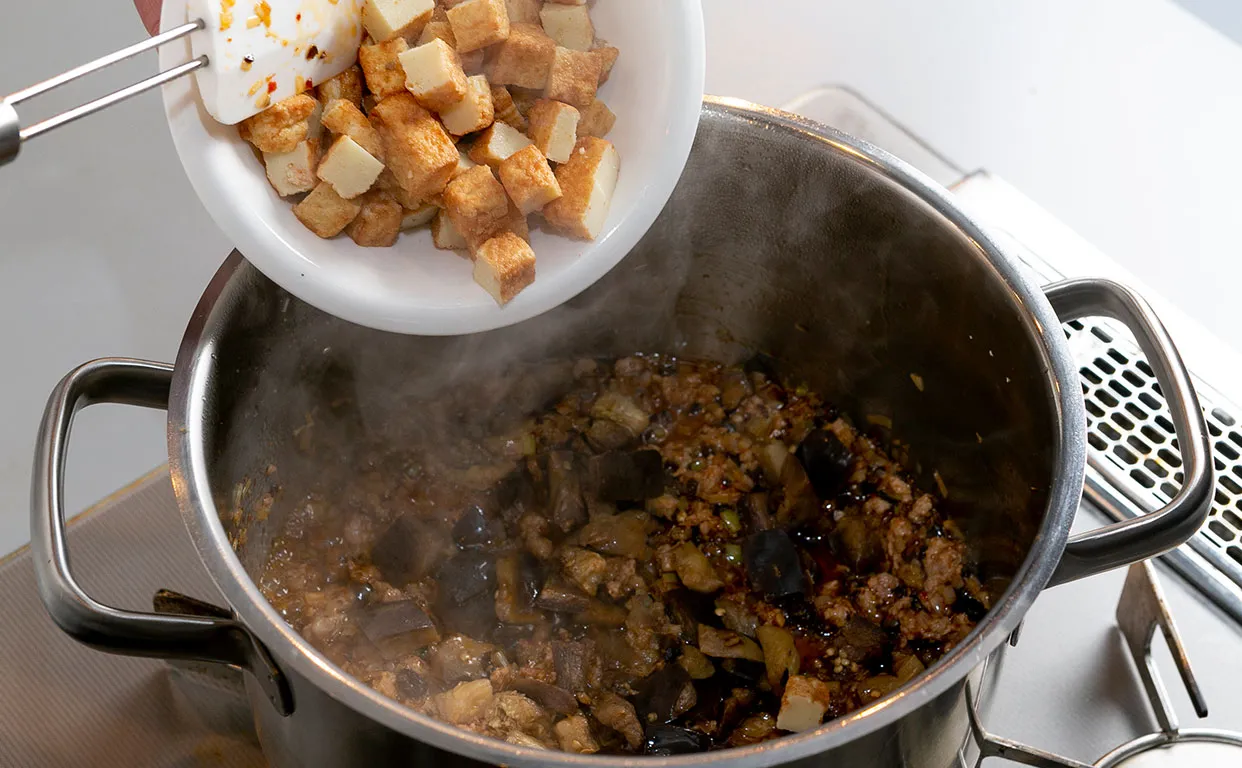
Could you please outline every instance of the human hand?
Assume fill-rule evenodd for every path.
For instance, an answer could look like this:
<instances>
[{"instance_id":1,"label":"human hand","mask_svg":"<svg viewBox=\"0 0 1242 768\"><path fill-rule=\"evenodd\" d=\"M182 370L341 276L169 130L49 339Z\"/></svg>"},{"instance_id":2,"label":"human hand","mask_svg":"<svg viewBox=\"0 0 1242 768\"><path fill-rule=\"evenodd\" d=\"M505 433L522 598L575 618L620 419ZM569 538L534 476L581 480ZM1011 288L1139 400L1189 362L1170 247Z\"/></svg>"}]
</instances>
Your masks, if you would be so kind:
<instances>
[{"instance_id":1,"label":"human hand","mask_svg":"<svg viewBox=\"0 0 1242 768\"><path fill-rule=\"evenodd\" d=\"M150 34L154 34L158 31L162 0L134 0L135 7L144 25Z\"/></svg>"}]
</instances>

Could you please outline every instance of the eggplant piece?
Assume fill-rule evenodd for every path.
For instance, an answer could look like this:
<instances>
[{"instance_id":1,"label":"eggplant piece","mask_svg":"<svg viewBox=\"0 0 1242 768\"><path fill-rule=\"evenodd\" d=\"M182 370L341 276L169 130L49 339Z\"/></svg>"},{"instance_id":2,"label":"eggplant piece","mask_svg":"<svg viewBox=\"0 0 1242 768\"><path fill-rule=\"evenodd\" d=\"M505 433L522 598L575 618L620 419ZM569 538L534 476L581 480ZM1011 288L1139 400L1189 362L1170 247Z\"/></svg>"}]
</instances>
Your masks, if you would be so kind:
<instances>
[{"instance_id":1,"label":"eggplant piece","mask_svg":"<svg viewBox=\"0 0 1242 768\"><path fill-rule=\"evenodd\" d=\"M571 613L579 613L588 609L591 603L591 599L581 591L565 582L558 577L552 577L544 585L535 600L534 606L539 609L556 612Z\"/></svg>"},{"instance_id":2,"label":"eggplant piece","mask_svg":"<svg viewBox=\"0 0 1242 768\"><path fill-rule=\"evenodd\" d=\"M620 450L634 441L635 435L627 428L615 422L604 419L594 419L586 431L585 436L590 446L596 450L602 452Z\"/></svg>"},{"instance_id":3,"label":"eggplant piece","mask_svg":"<svg viewBox=\"0 0 1242 768\"><path fill-rule=\"evenodd\" d=\"M479 679L487 676L488 656L496 649L492 645L480 642L465 636L457 635L444 640L427 656L432 671L443 683L450 684L464 680Z\"/></svg>"},{"instance_id":4,"label":"eggplant piece","mask_svg":"<svg viewBox=\"0 0 1242 768\"><path fill-rule=\"evenodd\" d=\"M767 679L772 689L777 690L787 676L797 675L800 667L800 655L796 647L794 637L788 629L770 625L765 625L758 628L757 635L764 654Z\"/></svg>"},{"instance_id":5,"label":"eggplant piece","mask_svg":"<svg viewBox=\"0 0 1242 768\"><path fill-rule=\"evenodd\" d=\"M801 463L796 460L787 460L783 462L779 484L782 492L782 498L776 513L777 522L783 527L796 528L817 519L821 516L822 505Z\"/></svg>"},{"instance_id":6,"label":"eggplant piece","mask_svg":"<svg viewBox=\"0 0 1242 768\"><path fill-rule=\"evenodd\" d=\"M887 633L878 625L862 617L855 615L849 618L841 631L841 638L844 644L840 652L850 660L874 668L891 666L891 642Z\"/></svg>"},{"instance_id":7,"label":"eggplant piece","mask_svg":"<svg viewBox=\"0 0 1242 768\"><path fill-rule=\"evenodd\" d=\"M605 502L640 502L662 495L667 482L661 454L655 449L643 449L630 452L613 452L591 457L589 471L592 491L596 497Z\"/></svg>"},{"instance_id":8,"label":"eggplant piece","mask_svg":"<svg viewBox=\"0 0 1242 768\"><path fill-rule=\"evenodd\" d=\"M758 662L763 662L764 658L762 651L757 643L749 638L731 631L717 629L700 623L698 630L698 646L700 651L707 656L729 659L743 658Z\"/></svg>"},{"instance_id":9,"label":"eggplant piece","mask_svg":"<svg viewBox=\"0 0 1242 768\"><path fill-rule=\"evenodd\" d=\"M718 576L713 565L697 546L687 541L679 544L673 551L674 568L679 578L685 586L695 591L705 593L712 593L723 587L724 583Z\"/></svg>"},{"instance_id":10,"label":"eggplant piece","mask_svg":"<svg viewBox=\"0 0 1242 768\"><path fill-rule=\"evenodd\" d=\"M693 708L698 701L693 681L688 673L681 666L672 664L636 683L635 708L644 723L670 723Z\"/></svg>"},{"instance_id":11,"label":"eggplant piece","mask_svg":"<svg viewBox=\"0 0 1242 768\"><path fill-rule=\"evenodd\" d=\"M719 730L723 733L731 731L752 709L758 697L758 692L751 687L738 687L732 689L722 708L719 724Z\"/></svg>"},{"instance_id":12,"label":"eggplant piece","mask_svg":"<svg viewBox=\"0 0 1242 768\"><path fill-rule=\"evenodd\" d=\"M461 605L472 599L489 592L493 589L495 577L495 561L486 553L474 551L463 551L448 560L440 567L437 577L440 594L445 595L455 604Z\"/></svg>"},{"instance_id":13,"label":"eggplant piece","mask_svg":"<svg viewBox=\"0 0 1242 768\"><path fill-rule=\"evenodd\" d=\"M719 662L723 680L733 680L735 685L750 687L757 686L766 676L766 665L750 658L726 658Z\"/></svg>"},{"instance_id":14,"label":"eggplant piece","mask_svg":"<svg viewBox=\"0 0 1242 768\"><path fill-rule=\"evenodd\" d=\"M584 643L576 641L555 641L552 645L554 666L556 673L556 680L559 687L572 692L584 691L587 686L586 680L587 676L586 668L588 663L587 648Z\"/></svg>"},{"instance_id":15,"label":"eggplant piece","mask_svg":"<svg viewBox=\"0 0 1242 768\"><path fill-rule=\"evenodd\" d=\"M591 417L597 420L606 420L614 423L622 427L629 432L631 438L639 435L647 428L651 416L633 399L618 392L604 392L598 396L591 408Z\"/></svg>"},{"instance_id":16,"label":"eggplant piece","mask_svg":"<svg viewBox=\"0 0 1242 768\"><path fill-rule=\"evenodd\" d=\"M486 639L492 636L497 627L497 621L494 596L489 592L482 592L462 603L457 603L442 592L435 606L436 613L442 627L449 631L458 632L477 638Z\"/></svg>"},{"instance_id":17,"label":"eggplant piece","mask_svg":"<svg viewBox=\"0 0 1242 768\"><path fill-rule=\"evenodd\" d=\"M731 747L739 747L762 742L770 738L776 734L776 718L769 713L764 712L749 717L741 722L729 736L727 744Z\"/></svg>"},{"instance_id":18,"label":"eggplant piece","mask_svg":"<svg viewBox=\"0 0 1242 768\"><path fill-rule=\"evenodd\" d=\"M686 644L681 647L681 654L676 663L688 673L692 679L699 680L710 678L716 671L712 663L699 649L692 645Z\"/></svg>"},{"instance_id":19,"label":"eggplant piece","mask_svg":"<svg viewBox=\"0 0 1242 768\"><path fill-rule=\"evenodd\" d=\"M665 594L663 600L666 610L672 622L680 627L682 641L693 645L698 643L698 628L700 624L715 624L720 620L714 613L715 608L713 600L710 596L685 589L678 589Z\"/></svg>"},{"instance_id":20,"label":"eggplant piece","mask_svg":"<svg viewBox=\"0 0 1242 768\"><path fill-rule=\"evenodd\" d=\"M665 724L648 725L644 732L643 754L651 756L670 756L701 753L710 749L710 737L698 731Z\"/></svg>"},{"instance_id":21,"label":"eggplant piece","mask_svg":"<svg viewBox=\"0 0 1242 768\"><path fill-rule=\"evenodd\" d=\"M412 599L394 602L375 604L364 607L357 613L357 623L362 634L378 649L385 658L390 660L414 653L422 648L439 640L439 635L431 618Z\"/></svg>"},{"instance_id":22,"label":"eggplant piece","mask_svg":"<svg viewBox=\"0 0 1242 768\"><path fill-rule=\"evenodd\" d=\"M792 540L784 530L772 529L757 532L746 539L743 546L743 559L749 579L753 587L772 599L778 599L793 595L806 593L807 581L802 570L801 558Z\"/></svg>"},{"instance_id":23,"label":"eggplant piece","mask_svg":"<svg viewBox=\"0 0 1242 768\"><path fill-rule=\"evenodd\" d=\"M562 715L572 715L578 712L579 706L576 697L571 693L560 687L529 678L519 676L515 676L508 682L508 687L526 696L550 711Z\"/></svg>"},{"instance_id":24,"label":"eggplant piece","mask_svg":"<svg viewBox=\"0 0 1242 768\"><path fill-rule=\"evenodd\" d=\"M420 674L408 669L399 669L396 673L396 686L398 694L405 699L416 700L424 698L430 689L427 682Z\"/></svg>"},{"instance_id":25,"label":"eggplant piece","mask_svg":"<svg viewBox=\"0 0 1242 768\"><path fill-rule=\"evenodd\" d=\"M450 553L452 549L451 541L443 528L417 519L409 515L403 515L395 520L379 537L371 553L372 563L378 568L386 581L396 586L402 586L424 578L434 572Z\"/></svg>"},{"instance_id":26,"label":"eggplant piece","mask_svg":"<svg viewBox=\"0 0 1242 768\"><path fill-rule=\"evenodd\" d=\"M596 626L611 627L620 627L625 625L628 617L627 611L622 607L597 600L591 600L586 609L576 614L574 618L577 623Z\"/></svg>"},{"instance_id":27,"label":"eggplant piece","mask_svg":"<svg viewBox=\"0 0 1242 768\"><path fill-rule=\"evenodd\" d=\"M579 532L578 537L582 545L603 554L633 558L637 560L646 560L650 553L647 546L647 521L634 513L623 513L616 515L605 515L596 517L586 524Z\"/></svg>"},{"instance_id":28,"label":"eggplant piece","mask_svg":"<svg viewBox=\"0 0 1242 768\"><path fill-rule=\"evenodd\" d=\"M542 616L534 609L534 602L537 596L540 575L537 561L526 552L504 555L496 563L497 585L495 596L496 614L502 622L516 624L528 624L538 622Z\"/></svg>"},{"instance_id":29,"label":"eggplant piece","mask_svg":"<svg viewBox=\"0 0 1242 768\"><path fill-rule=\"evenodd\" d=\"M632 749L636 749L643 744L644 732L633 705L625 699L611 692L603 692L593 697L592 713L601 724L620 733Z\"/></svg>"},{"instance_id":30,"label":"eggplant piece","mask_svg":"<svg viewBox=\"0 0 1242 768\"><path fill-rule=\"evenodd\" d=\"M816 493L821 500L829 500L835 497L845 489L852 471L854 457L833 432L822 428L811 431L796 448L795 455L805 471Z\"/></svg>"},{"instance_id":31,"label":"eggplant piece","mask_svg":"<svg viewBox=\"0 0 1242 768\"><path fill-rule=\"evenodd\" d=\"M726 370L722 373L719 386L721 391L721 403L726 411L732 411L747 397L754 393L754 389L750 379L744 371L734 368Z\"/></svg>"},{"instance_id":32,"label":"eggplant piece","mask_svg":"<svg viewBox=\"0 0 1242 768\"><path fill-rule=\"evenodd\" d=\"M883 546L879 533L873 530L864 519L857 515L847 514L837 522L830 540L830 546L838 559L857 573L874 570L883 564L885 557Z\"/></svg>"},{"instance_id":33,"label":"eggplant piece","mask_svg":"<svg viewBox=\"0 0 1242 768\"><path fill-rule=\"evenodd\" d=\"M756 637L756 631L759 625L758 616L747 608L745 604L730 598L721 598L716 601L716 611L725 627L730 630L751 637Z\"/></svg>"},{"instance_id":34,"label":"eggplant piece","mask_svg":"<svg viewBox=\"0 0 1242 768\"><path fill-rule=\"evenodd\" d=\"M503 523L496 519L492 518L478 505L471 505L458 519L452 529L452 536L455 543L462 548L470 548L487 547L504 540L505 534Z\"/></svg>"},{"instance_id":35,"label":"eggplant piece","mask_svg":"<svg viewBox=\"0 0 1242 768\"><path fill-rule=\"evenodd\" d=\"M549 506L551 521L564 532L568 533L587 521L586 507L582 494L580 478L576 465L574 452L568 451L553 451L548 456Z\"/></svg>"}]
</instances>

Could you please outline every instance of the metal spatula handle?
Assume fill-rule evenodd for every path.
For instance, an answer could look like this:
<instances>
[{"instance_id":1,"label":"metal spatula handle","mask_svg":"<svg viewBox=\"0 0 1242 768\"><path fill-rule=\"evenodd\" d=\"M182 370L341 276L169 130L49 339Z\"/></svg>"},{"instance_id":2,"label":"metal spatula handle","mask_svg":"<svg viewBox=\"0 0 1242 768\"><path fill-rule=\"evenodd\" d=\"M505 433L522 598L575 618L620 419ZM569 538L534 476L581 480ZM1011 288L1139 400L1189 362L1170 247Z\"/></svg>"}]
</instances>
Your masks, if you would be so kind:
<instances>
[{"instance_id":1,"label":"metal spatula handle","mask_svg":"<svg viewBox=\"0 0 1242 768\"><path fill-rule=\"evenodd\" d=\"M207 56L201 56L121 89L23 128L16 109L18 104L119 62L183 37L204 28L204 23L201 18L112 53L4 97L0 102L0 166L14 159L25 141L53 129L89 115L206 66L208 62Z\"/></svg>"}]
</instances>

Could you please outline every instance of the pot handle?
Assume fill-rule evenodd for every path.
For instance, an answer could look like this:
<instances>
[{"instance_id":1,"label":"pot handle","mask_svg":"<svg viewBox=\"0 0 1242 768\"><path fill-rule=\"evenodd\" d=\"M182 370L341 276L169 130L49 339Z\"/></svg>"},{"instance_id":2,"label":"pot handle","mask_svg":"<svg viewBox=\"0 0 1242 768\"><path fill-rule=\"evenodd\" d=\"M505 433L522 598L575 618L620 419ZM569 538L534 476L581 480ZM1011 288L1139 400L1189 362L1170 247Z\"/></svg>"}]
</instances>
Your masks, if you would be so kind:
<instances>
[{"instance_id":1,"label":"pot handle","mask_svg":"<svg viewBox=\"0 0 1242 768\"><path fill-rule=\"evenodd\" d=\"M1209 440L1203 414L1188 373L1166 329L1145 300L1123 285L1102 279L1072 279L1045 286L1044 292L1062 322L1090 316L1105 316L1122 322L1133 332L1158 381L1171 414L1183 462L1184 481L1180 490L1164 507L1148 514L1070 537L1064 553L1049 585L1053 586L1153 557L1185 542L1198 531L1209 513L1214 487Z\"/></svg>"},{"instance_id":2,"label":"pot handle","mask_svg":"<svg viewBox=\"0 0 1242 768\"><path fill-rule=\"evenodd\" d=\"M92 361L79 366L62 379L49 398L39 432L32 479L31 510L31 545L39 592L48 613L61 630L79 642L102 651L123 655L223 663L250 671L277 711L286 716L294 710L288 682L264 647L241 623L231 618L158 614L124 610L99 603L85 592L71 573L63 505L64 469L72 420L79 409L98 403L115 403L167 410L173 367L160 363L117 358Z\"/></svg>"}]
</instances>

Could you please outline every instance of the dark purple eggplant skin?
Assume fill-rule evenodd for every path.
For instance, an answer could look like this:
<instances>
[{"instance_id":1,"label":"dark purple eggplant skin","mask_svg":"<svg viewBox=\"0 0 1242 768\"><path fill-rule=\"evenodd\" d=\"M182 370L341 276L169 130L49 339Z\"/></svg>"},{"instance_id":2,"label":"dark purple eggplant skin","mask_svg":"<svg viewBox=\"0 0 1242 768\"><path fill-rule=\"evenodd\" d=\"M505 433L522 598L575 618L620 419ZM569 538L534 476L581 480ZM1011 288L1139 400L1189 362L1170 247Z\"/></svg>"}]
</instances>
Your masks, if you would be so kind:
<instances>
[{"instance_id":1,"label":"dark purple eggplant skin","mask_svg":"<svg viewBox=\"0 0 1242 768\"><path fill-rule=\"evenodd\" d=\"M572 451L552 451L548 456L549 498L550 517L552 522L564 532L568 533L587 522L587 510L582 494L579 464Z\"/></svg>"},{"instance_id":2,"label":"dark purple eggplant skin","mask_svg":"<svg viewBox=\"0 0 1242 768\"><path fill-rule=\"evenodd\" d=\"M591 489L597 498L606 502L638 502L657 497L663 493L666 485L666 475L660 453L652 448L627 452L614 452L602 454L591 458L589 475L591 480Z\"/></svg>"},{"instance_id":3,"label":"dark purple eggplant skin","mask_svg":"<svg viewBox=\"0 0 1242 768\"><path fill-rule=\"evenodd\" d=\"M379 568L385 580L397 586L402 586L425 577L436 569L452 549L446 531L441 527L418 520L408 515L403 515L393 522L379 537L371 553L372 562Z\"/></svg>"},{"instance_id":4,"label":"dark purple eggplant skin","mask_svg":"<svg viewBox=\"0 0 1242 768\"><path fill-rule=\"evenodd\" d=\"M679 717L694 706L698 697L693 691L694 684L688 673L680 665L670 664L641 681L635 686L636 692L634 703L641 720L648 723L669 723Z\"/></svg>"},{"instance_id":5,"label":"dark purple eggplant skin","mask_svg":"<svg viewBox=\"0 0 1242 768\"><path fill-rule=\"evenodd\" d=\"M834 433L825 429L815 429L808 434L796 448L795 455L805 470L814 490L821 500L831 500L845 490L852 470L853 456L849 449L844 446Z\"/></svg>"},{"instance_id":6,"label":"dark purple eggplant skin","mask_svg":"<svg viewBox=\"0 0 1242 768\"><path fill-rule=\"evenodd\" d=\"M357 617L358 626L364 635L374 643L389 638L420 630L433 629L435 625L431 617L411 600L404 600L395 602L371 604L361 609Z\"/></svg>"},{"instance_id":7,"label":"dark purple eggplant skin","mask_svg":"<svg viewBox=\"0 0 1242 768\"><path fill-rule=\"evenodd\" d=\"M483 508L477 505L471 505L458 519L452 529L452 537L457 546L463 548L476 548L493 546L505 538L504 524L499 520L487 514Z\"/></svg>"},{"instance_id":8,"label":"dark purple eggplant skin","mask_svg":"<svg viewBox=\"0 0 1242 768\"><path fill-rule=\"evenodd\" d=\"M590 606L590 597L577 588L558 578L553 578L548 580L540 591L534 602L534 607L544 610L556 612L577 613L584 611Z\"/></svg>"},{"instance_id":9,"label":"dark purple eggplant skin","mask_svg":"<svg viewBox=\"0 0 1242 768\"><path fill-rule=\"evenodd\" d=\"M474 598L494 590L495 574L495 561L493 555L474 551L463 551L453 556L440 567L437 577L437 582L441 596L447 596L454 604L461 605Z\"/></svg>"},{"instance_id":10,"label":"dark purple eggplant skin","mask_svg":"<svg viewBox=\"0 0 1242 768\"><path fill-rule=\"evenodd\" d=\"M790 536L781 528L757 532L748 537L743 545L743 559L748 577L752 586L772 599L778 599L806 592L807 581L802 569L801 558Z\"/></svg>"},{"instance_id":11,"label":"dark purple eggplant skin","mask_svg":"<svg viewBox=\"0 0 1242 768\"><path fill-rule=\"evenodd\" d=\"M708 750L711 745L709 737L701 732L665 724L651 724L646 727L644 733L643 754L651 756L669 756L700 753Z\"/></svg>"}]
</instances>

